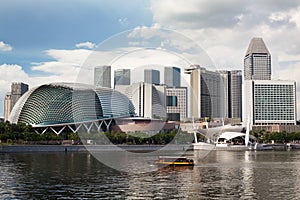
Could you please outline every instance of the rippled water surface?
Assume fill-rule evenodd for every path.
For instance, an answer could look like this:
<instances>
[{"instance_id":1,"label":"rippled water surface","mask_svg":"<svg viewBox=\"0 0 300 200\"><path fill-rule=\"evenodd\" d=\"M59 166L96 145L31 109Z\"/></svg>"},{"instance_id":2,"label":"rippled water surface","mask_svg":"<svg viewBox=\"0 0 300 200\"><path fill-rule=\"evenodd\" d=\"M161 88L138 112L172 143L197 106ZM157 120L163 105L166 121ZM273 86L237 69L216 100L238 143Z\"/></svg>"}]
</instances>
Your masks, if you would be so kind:
<instances>
[{"instance_id":1,"label":"rippled water surface","mask_svg":"<svg viewBox=\"0 0 300 200\"><path fill-rule=\"evenodd\" d=\"M188 156L196 160L196 167L168 167L144 174L119 172L102 164L88 153L18 153L0 154L0 198L5 199L120 199L296 199L300 197L300 151L267 151L263 152L245 151L211 151L205 159L198 159L196 152L188 152ZM145 166L154 167L148 161ZM137 170L132 166L132 173Z\"/></svg>"}]
</instances>

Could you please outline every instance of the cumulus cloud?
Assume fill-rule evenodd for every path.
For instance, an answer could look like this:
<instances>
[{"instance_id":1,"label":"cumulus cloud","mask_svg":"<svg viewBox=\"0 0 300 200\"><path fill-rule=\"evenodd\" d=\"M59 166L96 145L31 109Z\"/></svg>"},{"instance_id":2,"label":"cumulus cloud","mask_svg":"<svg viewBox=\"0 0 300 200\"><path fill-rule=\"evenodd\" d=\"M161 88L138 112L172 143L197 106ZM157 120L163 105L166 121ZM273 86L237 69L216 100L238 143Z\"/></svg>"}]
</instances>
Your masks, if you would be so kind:
<instances>
[{"instance_id":1,"label":"cumulus cloud","mask_svg":"<svg viewBox=\"0 0 300 200\"><path fill-rule=\"evenodd\" d=\"M54 82L76 82L82 64L90 53L90 50L79 49L71 50L61 50L51 49L44 52L55 60L53 61L38 63L32 63L33 65L30 70L36 71L40 71L43 75L31 77L31 76L23 70L22 66L5 64L0 65L0 78L1 76L0 85L0 99L1 105L3 105L4 98L6 93L10 91L11 83L14 82L23 82L29 84L30 88L49 83ZM0 109L0 116L3 115L3 106L1 106ZM92 76L90 74L89 78Z\"/></svg>"},{"instance_id":2,"label":"cumulus cloud","mask_svg":"<svg viewBox=\"0 0 300 200\"><path fill-rule=\"evenodd\" d=\"M185 1L175 0L152 0L151 9L153 13L153 23L160 27L177 31L187 36L200 45L208 54L214 62L217 69L238 69L243 70L243 58L252 37L262 37L266 44L272 56L272 76L276 79L287 80L294 80L300 82L298 74L300 73L300 1L289 0L285 1L277 0L254 0L250 1L230 0L221 2L216 0L189 0ZM300 86L298 90L298 94L300 94Z\"/></svg>"},{"instance_id":3,"label":"cumulus cloud","mask_svg":"<svg viewBox=\"0 0 300 200\"><path fill-rule=\"evenodd\" d=\"M0 51L11 51L13 48L11 45L7 44L2 41L0 41Z\"/></svg>"},{"instance_id":4,"label":"cumulus cloud","mask_svg":"<svg viewBox=\"0 0 300 200\"><path fill-rule=\"evenodd\" d=\"M158 24L160 27L172 29L178 31L191 38L206 50L211 58L215 61L216 65L222 67L234 66L233 67L243 69L243 57L252 37L263 37L272 55L278 56L274 61L286 60L288 54L296 59L300 59L300 24L300 2L290 0L286 1L274 0L270 0L262 1L258 0L248 1L230 0L221 3L213 0L191 0L185 1L167 0L161 1L157 0L153 0L151 8L153 13L153 17L154 23Z\"/></svg>"},{"instance_id":5,"label":"cumulus cloud","mask_svg":"<svg viewBox=\"0 0 300 200\"><path fill-rule=\"evenodd\" d=\"M96 47L96 44L95 44L91 42L88 41L86 42L79 43L75 45L77 48L85 48L92 49Z\"/></svg>"}]
</instances>

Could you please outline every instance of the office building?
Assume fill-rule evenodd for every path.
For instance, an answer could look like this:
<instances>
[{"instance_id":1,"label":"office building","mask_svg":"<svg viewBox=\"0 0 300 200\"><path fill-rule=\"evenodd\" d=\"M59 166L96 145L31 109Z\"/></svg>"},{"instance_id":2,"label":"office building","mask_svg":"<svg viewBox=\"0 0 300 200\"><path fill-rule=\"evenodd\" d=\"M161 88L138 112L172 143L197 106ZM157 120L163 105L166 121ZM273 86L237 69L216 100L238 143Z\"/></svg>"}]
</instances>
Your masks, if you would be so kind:
<instances>
[{"instance_id":1,"label":"office building","mask_svg":"<svg viewBox=\"0 0 300 200\"><path fill-rule=\"evenodd\" d=\"M139 83L135 83L129 86L121 85L116 85L115 89L120 92L124 94L130 99L134 106L135 107L136 115L140 117L155 119L161 118L165 118L166 116L166 86L162 85L155 85L147 83L141 82Z\"/></svg>"},{"instance_id":2,"label":"office building","mask_svg":"<svg viewBox=\"0 0 300 200\"><path fill-rule=\"evenodd\" d=\"M98 66L94 68L94 85L97 87L106 87L111 88L111 66Z\"/></svg>"},{"instance_id":3,"label":"office building","mask_svg":"<svg viewBox=\"0 0 300 200\"><path fill-rule=\"evenodd\" d=\"M114 85L130 85L130 69L119 69L114 71Z\"/></svg>"},{"instance_id":4,"label":"office building","mask_svg":"<svg viewBox=\"0 0 300 200\"><path fill-rule=\"evenodd\" d=\"M158 85L160 84L160 71L158 70L149 69L145 69L144 72L144 82L147 83Z\"/></svg>"},{"instance_id":5,"label":"office building","mask_svg":"<svg viewBox=\"0 0 300 200\"><path fill-rule=\"evenodd\" d=\"M11 92L6 95L5 97L4 114L4 120L7 121L10 115L11 111L16 103L20 98L23 94L27 92L29 87L27 84L20 82L14 82L16 83L12 83L11 88Z\"/></svg>"},{"instance_id":6,"label":"office building","mask_svg":"<svg viewBox=\"0 0 300 200\"><path fill-rule=\"evenodd\" d=\"M175 121L181 121L187 118L187 107L188 109L187 100L187 87L170 87L166 88L166 100L167 116L168 120Z\"/></svg>"},{"instance_id":7,"label":"office building","mask_svg":"<svg viewBox=\"0 0 300 200\"><path fill-rule=\"evenodd\" d=\"M244 119L247 120L250 118L251 125L261 126L268 125L296 125L296 82L292 81L272 80L248 80L244 82L245 86L245 92Z\"/></svg>"},{"instance_id":8,"label":"office building","mask_svg":"<svg viewBox=\"0 0 300 200\"><path fill-rule=\"evenodd\" d=\"M168 86L169 87L180 87L181 85L181 73L180 75L181 71L180 68L176 67L165 67L164 70L164 84Z\"/></svg>"},{"instance_id":9,"label":"office building","mask_svg":"<svg viewBox=\"0 0 300 200\"><path fill-rule=\"evenodd\" d=\"M203 118L207 117L212 118L220 118L224 117L224 103L223 99L224 91L223 93L224 87L222 83L220 74L217 72L209 71L203 68L198 65L192 65L185 68L185 73L190 74L190 116L196 118Z\"/></svg>"},{"instance_id":10,"label":"office building","mask_svg":"<svg viewBox=\"0 0 300 200\"><path fill-rule=\"evenodd\" d=\"M271 57L270 53L265 44L262 38L253 38L250 43L245 56L244 59L244 79L247 80L271 80Z\"/></svg>"},{"instance_id":11,"label":"office building","mask_svg":"<svg viewBox=\"0 0 300 200\"><path fill-rule=\"evenodd\" d=\"M217 72L221 74L222 79L222 83L224 86L224 117L227 118L235 118L240 120L241 122L242 118L242 71L240 70L234 70L230 71L226 70L221 70Z\"/></svg>"}]
</instances>

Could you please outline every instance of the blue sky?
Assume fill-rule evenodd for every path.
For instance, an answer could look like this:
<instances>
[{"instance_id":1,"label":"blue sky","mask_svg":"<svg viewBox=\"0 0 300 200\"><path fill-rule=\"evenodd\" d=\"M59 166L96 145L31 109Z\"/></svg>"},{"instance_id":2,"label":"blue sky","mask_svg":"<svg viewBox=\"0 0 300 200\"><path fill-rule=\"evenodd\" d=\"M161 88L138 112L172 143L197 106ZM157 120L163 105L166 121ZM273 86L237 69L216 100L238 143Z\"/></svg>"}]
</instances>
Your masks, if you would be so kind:
<instances>
[{"instance_id":1,"label":"blue sky","mask_svg":"<svg viewBox=\"0 0 300 200\"><path fill-rule=\"evenodd\" d=\"M273 79L286 79L300 82L299 70L300 62L300 2L292 0L254 0L250 1L230 0L221 2L217 0L115 0L109 1L105 0L69 0L65 1L51 0L1 0L0 9L0 116L3 115L4 96L9 90L12 81L24 81L32 87L48 82L57 81L72 81L71 72L78 72L78 66L82 65L87 56L104 41L124 31L134 31L139 28L152 27L171 30L190 39L191 43L196 44L205 50L213 62L216 69L243 69L243 58L250 41L252 37L262 37L272 55L272 71ZM161 40L161 45L170 44L174 47L179 46L183 49L190 44L184 44L171 36ZM156 55L156 60L160 60L164 66L163 59L167 60L168 54L160 57ZM128 59L118 63L120 65L132 65ZM139 43L150 36L140 35ZM137 55L136 62L141 61L142 55ZM300 106L298 94L298 115Z\"/></svg>"},{"instance_id":2,"label":"blue sky","mask_svg":"<svg viewBox=\"0 0 300 200\"><path fill-rule=\"evenodd\" d=\"M15 64L22 66L26 72L33 73L30 70L31 62L38 62L52 60L42 51L53 48L60 49L70 49L75 48L75 44L86 41L91 41L98 43L117 33L130 29L140 25L151 26L152 21L152 17L149 6L149 2L145 1L103 1L105 0L95 1L78 0L66 1L48 0L44 1L30 0L23 1L17 0L1 1L0 12L0 41L4 41L13 47L13 52L2 52L0 63Z\"/></svg>"}]
</instances>

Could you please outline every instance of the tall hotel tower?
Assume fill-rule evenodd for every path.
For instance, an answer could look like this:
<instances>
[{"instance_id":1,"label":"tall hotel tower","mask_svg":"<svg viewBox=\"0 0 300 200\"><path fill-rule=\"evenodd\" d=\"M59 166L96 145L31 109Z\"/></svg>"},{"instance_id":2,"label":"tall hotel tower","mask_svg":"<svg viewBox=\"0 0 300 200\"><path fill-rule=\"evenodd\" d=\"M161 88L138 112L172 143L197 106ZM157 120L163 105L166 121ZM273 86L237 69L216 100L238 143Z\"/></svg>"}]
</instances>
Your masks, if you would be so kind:
<instances>
[{"instance_id":1,"label":"tall hotel tower","mask_svg":"<svg viewBox=\"0 0 300 200\"><path fill-rule=\"evenodd\" d=\"M222 101L224 92L223 91L222 80L220 74L217 72L209 71L203 68L198 65L192 65L185 68L185 73L190 75L190 116L197 118L206 118L204 117L215 118L224 117L224 102Z\"/></svg>"},{"instance_id":2,"label":"tall hotel tower","mask_svg":"<svg viewBox=\"0 0 300 200\"><path fill-rule=\"evenodd\" d=\"M252 38L244 58L244 79L247 80L271 80L271 56L262 38Z\"/></svg>"},{"instance_id":3,"label":"tall hotel tower","mask_svg":"<svg viewBox=\"0 0 300 200\"><path fill-rule=\"evenodd\" d=\"M94 68L94 85L97 87L106 87L111 88L111 66L98 66Z\"/></svg>"}]
</instances>

